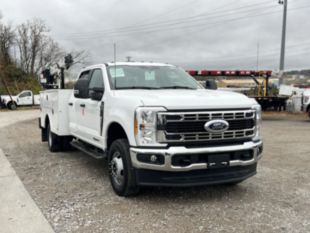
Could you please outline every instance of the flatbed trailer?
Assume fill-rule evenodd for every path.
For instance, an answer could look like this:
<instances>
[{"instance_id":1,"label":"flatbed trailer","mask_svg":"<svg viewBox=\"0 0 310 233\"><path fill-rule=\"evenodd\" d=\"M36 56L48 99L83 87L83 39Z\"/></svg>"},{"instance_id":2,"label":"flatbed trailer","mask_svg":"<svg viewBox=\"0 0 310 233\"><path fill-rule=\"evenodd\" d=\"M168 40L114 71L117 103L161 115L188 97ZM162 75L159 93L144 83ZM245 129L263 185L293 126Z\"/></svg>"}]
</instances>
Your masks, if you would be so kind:
<instances>
[{"instance_id":1,"label":"flatbed trailer","mask_svg":"<svg viewBox=\"0 0 310 233\"><path fill-rule=\"evenodd\" d=\"M257 102L261 105L263 111L264 110L273 109L273 110L278 111L285 111L286 109L286 103L289 98L290 97L282 96L248 96L254 98L255 98Z\"/></svg>"},{"instance_id":2,"label":"flatbed trailer","mask_svg":"<svg viewBox=\"0 0 310 233\"><path fill-rule=\"evenodd\" d=\"M229 80L230 79L246 79L250 78L254 81L258 88L257 94L253 95L247 95L252 98L255 98L257 102L261 105L262 109L265 110L272 109L278 111L286 110L286 102L289 97L283 96L278 96L280 95L274 96L269 94L269 80L273 72L269 70L251 71L253 70L203 70L199 71L195 70L188 70L187 72L196 79L202 81L202 80L206 81L210 79L216 79L220 78ZM261 83L256 79L263 78L263 82Z\"/></svg>"}]
</instances>

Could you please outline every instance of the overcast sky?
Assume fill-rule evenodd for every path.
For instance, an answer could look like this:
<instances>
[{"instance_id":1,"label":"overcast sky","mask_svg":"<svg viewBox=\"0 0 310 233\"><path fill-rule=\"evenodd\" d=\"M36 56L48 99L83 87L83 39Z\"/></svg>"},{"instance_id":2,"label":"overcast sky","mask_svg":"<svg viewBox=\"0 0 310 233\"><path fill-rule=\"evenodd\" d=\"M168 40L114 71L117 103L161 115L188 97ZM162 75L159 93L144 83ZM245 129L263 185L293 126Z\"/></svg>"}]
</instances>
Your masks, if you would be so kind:
<instances>
[{"instance_id":1,"label":"overcast sky","mask_svg":"<svg viewBox=\"0 0 310 233\"><path fill-rule=\"evenodd\" d=\"M91 55L91 63L101 63L113 60L113 43L117 44L117 60L125 60L127 56L131 56L134 61L154 61L167 62L180 65L187 69L257 69L257 51L259 51L259 69L269 69L278 70L279 60L283 5L279 5L277 0L170 0L163 1L145 0L0 0L0 10L6 22L10 22L14 25L35 17L43 19L51 30L51 35L66 49L88 50ZM289 0L288 15L286 70L293 69L310 68L310 0Z\"/></svg>"}]
</instances>

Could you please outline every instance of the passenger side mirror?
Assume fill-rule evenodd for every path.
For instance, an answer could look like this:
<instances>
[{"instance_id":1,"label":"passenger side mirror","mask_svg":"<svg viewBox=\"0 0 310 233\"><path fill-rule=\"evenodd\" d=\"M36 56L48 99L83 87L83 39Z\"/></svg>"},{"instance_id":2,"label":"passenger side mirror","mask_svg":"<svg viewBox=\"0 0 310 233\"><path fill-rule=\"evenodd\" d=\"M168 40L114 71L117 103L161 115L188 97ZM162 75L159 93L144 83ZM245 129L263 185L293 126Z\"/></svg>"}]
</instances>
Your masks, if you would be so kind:
<instances>
[{"instance_id":1,"label":"passenger side mirror","mask_svg":"<svg viewBox=\"0 0 310 233\"><path fill-rule=\"evenodd\" d=\"M93 89L89 89L89 97L92 99L90 100L100 101L102 98L104 93L104 89L102 88L91 88Z\"/></svg>"},{"instance_id":2,"label":"passenger side mirror","mask_svg":"<svg viewBox=\"0 0 310 233\"><path fill-rule=\"evenodd\" d=\"M82 79L84 78L80 79L76 82L76 83L74 87L74 96L77 98L81 98L85 99L89 97L88 94L88 90L89 80L87 79Z\"/></svg>"},{"instance_id":3,"label":"passenger side mirror","mask_svg":"<svg viewBox=\"0 0 310 233\"><path fill-rule=\"evenodd\" d=\"M216 81L214 80L206 80L205 87L207 89L212 90L216 90L218 88L217 85Z\"/></svg>"}]
</instances>

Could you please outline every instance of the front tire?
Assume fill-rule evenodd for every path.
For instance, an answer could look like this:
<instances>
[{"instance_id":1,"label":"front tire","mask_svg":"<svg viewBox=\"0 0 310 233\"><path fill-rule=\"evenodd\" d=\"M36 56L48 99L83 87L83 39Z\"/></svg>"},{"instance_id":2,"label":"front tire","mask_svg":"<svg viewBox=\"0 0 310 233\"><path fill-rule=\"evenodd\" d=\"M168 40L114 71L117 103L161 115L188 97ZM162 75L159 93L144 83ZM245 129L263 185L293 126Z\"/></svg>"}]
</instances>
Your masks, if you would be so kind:
<instances>
[{"instance_id":1,"label":"front tire","mask_svg":"<svg viewBox=\"0 0 310 233\"><path fill-rule=\"evenodd\" d=\"M110 148L108 153L109 171L110 182L115 193L120 196L129 196L137 194L139 192L139 188L136 183L136 179L133 167L132 168L129 149L129 144L127 139L116 139L112 144Z\"/></svg>"},{"instance_id":2,"label":"front tire","mask_svg":"<svg viewBox=\"0 0 310 233\"><path fill-rule=\"evenodd\" d=\"M59 149L60 145L60 141L58 136L51 131L50 124L48 124L47 127L47 138L49 150L52 152L57 152Z\"/></svg>"},{"instance_id":3,"label":"front tire","mask_svg":"<svg viewBox=\"0 0 310 233\"><path fill-rule=\"evenodd\" d=\"M7 105L10 110L16 110L17 108L16 104L13 102L9 102L8 105Z\"/></svg>"}]
</instances>

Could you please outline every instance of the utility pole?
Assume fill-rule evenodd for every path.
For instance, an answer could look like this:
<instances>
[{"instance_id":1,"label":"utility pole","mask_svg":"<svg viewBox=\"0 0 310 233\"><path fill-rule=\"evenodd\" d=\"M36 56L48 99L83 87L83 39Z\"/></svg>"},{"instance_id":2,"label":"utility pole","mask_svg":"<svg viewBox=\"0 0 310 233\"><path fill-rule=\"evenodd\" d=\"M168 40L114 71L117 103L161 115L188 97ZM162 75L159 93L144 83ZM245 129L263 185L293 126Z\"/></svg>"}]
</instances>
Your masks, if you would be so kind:
<instances>
[{"instance_id":1,"label":"utility pole","mask_svg":"<svg viewBox=\"0 0 310 233\"><path fill-rule=\"evenodd\" d=\"M257 46L257 54L256 67L257 72L259 69L259 54L260 50L259 52L260 48L260 44L258 41Z\"/></svg>"},{"instance_id":2,"label":"utility pole","mask_svg":"<svg viewBox=\"0 0 310 233\"><path fill-rule=\"evenodd\" d=\"M113 49L114 61L114 65L116 65L116 61L117 57L116 58L117 54L116 56L117 50L117 46L115 42L113 45Z\"/></svg>"},{"instance_id":3,"label":"utility pole","mask_svg":"<svg viewBox=\"0 0 310 233\"><path fill-rule=\"evenodd\" d=\"M288 0L279 0L279 4L282 5L283 5L283 18L282 31L281 48L280 62L279 73L280 71L279 78L279 85L283 84L283 76L285 65L285 52L286 34L286 30L287 16L287 12Z\"/></svg>"}]
</instances>

